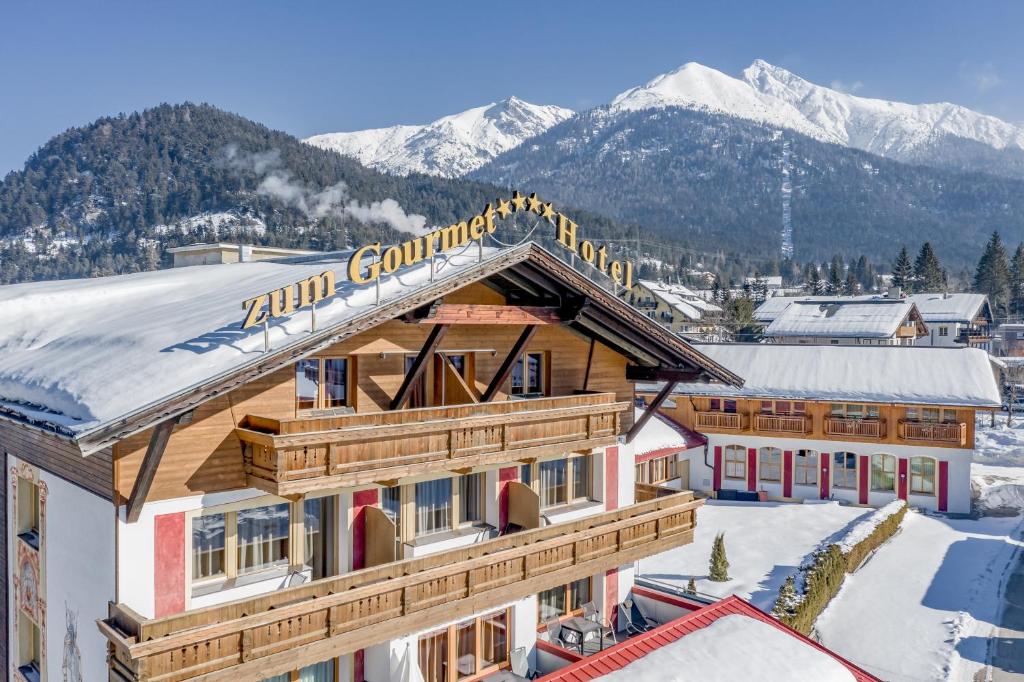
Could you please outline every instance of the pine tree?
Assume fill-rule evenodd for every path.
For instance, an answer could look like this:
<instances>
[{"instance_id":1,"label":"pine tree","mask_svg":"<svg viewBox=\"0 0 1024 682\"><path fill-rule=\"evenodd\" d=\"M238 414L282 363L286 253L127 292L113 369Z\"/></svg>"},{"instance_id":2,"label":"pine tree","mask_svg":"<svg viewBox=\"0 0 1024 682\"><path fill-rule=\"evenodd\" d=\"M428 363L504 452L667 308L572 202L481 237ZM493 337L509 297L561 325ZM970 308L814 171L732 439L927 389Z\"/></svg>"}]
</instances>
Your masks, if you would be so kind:
<instances>
[{"instance_id":1,"label":"pine tree","mask_svg":"<svg viewBox=\"0 0 1024 682\"><path fill-rule=\"evenodd\" d=\"M1006 251L998 232L993 232L978 263L974 279L974 287L976 291L987 295L996 315L1004 316L1008 314L1010 290L1010 274Z\"/></svg>"},{"instance_id":2,"label":"pine tree","mask_svg":"<svg viewBox=\"0 0 1024 682\"><path fill-rule=\"evenodd\" d=\"M728 574L729 563L726 556L726 552L724 540L724 533L719 533L715 538L712 549L709 565L709 579L718 582L723 582L731 580Z\"/></svg>"},{"instance_id":3,"label":"pine tree","mask_svg":"<svg viewBox=\"0 0 1024 682\"><path fill-rule=\"evenodd\" d=\"M1011 262L1010 271L1010 298L1009 302L1010 312L1013 316L1020 316L1024 315L1024 243L1018 245L1015 251Z\"/></svg>"},{"instance_id":4,"label":"pine tree","mask_svg":"<svg viewBox=\"0 0 1024 682\"><path fill-rule=\"evenodd\" d=\"M922 246L915 262L914 270L915 286L918 291L925 292L940 292L945 290L947 285L947 273L942 267L930 243L926 241Z\"/></svg>"},{"instance_id":5,"label":"pine tree","mask_svg":"<svg viewBox=\"0 0 1024 682\"><path fill-rule=\"evenodd\" d=\"M841 260L838 256L834 256L828 268L828 293L832 295L838 295L842 293L843 282L842 273L843 269Z\"/></svg>"},{"instance_id":6,"label":"pine tree","mask_svg":"<svg viewBox=\"0 0 1024 682\"><path fill-rule=\"evenodd\" d=\"M911 293L913 288L913 266L910 260L906 247L902 246L900 251L893 265L891 282L893 286L900 287L907 293Z\"/></svg>"},{"instance_id":7,"label":"pine tree","mask_svg":"<svg viewBox=\"0 0 1024 682\"><path fill-rule=\"evenodd\" d=\"M685 589L685 592L692 595L696 595L697 591L695 581L692 576L689 580Z\"/></svg>"},{"instance_id":8,"label":"pine tree","mask_svg":"<svg viewBox=\"0 0 1024 682\"><path fill-rule=\"evenodd\" d=\"M818 267L815 265L810 265L807 284L808 293L812 295L820 295L824 292L825 284L821 277Z\"/></svg>"},{"instance_id":9,"label":"pine tree","mask_svg":"<svg viewBox=\"0 0 1024 682\"><path fill-rule=\"evenodd\" d=\"M843 289L844 295L852 296L858 294L860 285L857 278L852 271L847 274Z\"/></svg>"}]
</instances>

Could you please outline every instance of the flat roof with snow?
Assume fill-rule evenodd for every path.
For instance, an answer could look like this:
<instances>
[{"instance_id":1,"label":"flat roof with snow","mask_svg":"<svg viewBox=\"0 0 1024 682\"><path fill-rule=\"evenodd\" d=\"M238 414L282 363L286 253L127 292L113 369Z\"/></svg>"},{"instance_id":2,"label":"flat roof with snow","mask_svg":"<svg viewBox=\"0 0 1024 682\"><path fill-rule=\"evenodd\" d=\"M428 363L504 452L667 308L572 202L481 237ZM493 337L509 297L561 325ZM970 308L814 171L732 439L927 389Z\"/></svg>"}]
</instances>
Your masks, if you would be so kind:
<instances>
[{"instance_id":1,"label":"flat roof with snow","mask_svg":"<svg viewBox=\"0 0 1024 682\"><path fill-rule=\"evenodd\" d=\"M1000 407L1001 398L987 353L981 349L889 346L851 346L764 344L694 344L695 349L745 379L742 388L716 383L679 383L674 390L674 394L753 398L796 399L849 402L920 404L979 407ZM658 384L646 384L636 388L649 392L657 390Z\"/></svg>"},{"instance_id":2,"label":"flat roof with snow","mask_svg":"<svg viewBox=\"0 0 1024 682\"><path fill-rule=\"evenodd\" d=\"M981 315L989 314L987 296L982 294L966 293L922 293L909 295L900 300L910 301L916 306L925 323L940 322L953 322L968 324ZM857 304L871 301L894 300L880 294L852 296L774 296L767 299L754 311L753 318L761 323L770 323L794 303L825 303L829 302L841 305Z\"/></svg>"},{"instance_id":3,"label":"flat roof with snow","mask_svg":"<svg viewBox=\"0 0 1024 682\"><path fill-rule=\"evenodd\" d=\"M817 337L892 338L908 319L912 320L916 317L913 303L905 299L876 299L854 302L829 300L819 301L795 301L777 314L765 330L764 335L770 337Z\"/></svg>"}]
</instances>

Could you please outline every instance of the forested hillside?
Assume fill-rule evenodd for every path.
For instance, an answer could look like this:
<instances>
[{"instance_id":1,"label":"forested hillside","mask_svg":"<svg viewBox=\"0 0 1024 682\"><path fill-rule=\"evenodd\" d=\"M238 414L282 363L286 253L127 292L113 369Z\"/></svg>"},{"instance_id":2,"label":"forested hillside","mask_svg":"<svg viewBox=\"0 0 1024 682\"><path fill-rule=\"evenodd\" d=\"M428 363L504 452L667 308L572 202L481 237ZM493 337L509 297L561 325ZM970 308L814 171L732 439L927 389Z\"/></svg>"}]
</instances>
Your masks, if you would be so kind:
<instances>
[{"instance_id":1,"label":"forested hillside","mask_svg":"<svg viewBox=\"0 0 1024 682\"><path fill-rule=\"evenodd\" d=\"M413 175L403 178L380 174L336 153L311 147L291 136L208 105L162 105L143 112L106 118L54 137L27 161L24 170L8 174L0 183L0 282L91 276L157 268L166 261L165 247L200 241L234 241L331 250L367 240L393 240L397 230L410 230L467 218L498 195L498 188L478 182ZM594 236L631 236L635 231L598 216L574 210L580 221Z\"/></svg>"},{"instance_id":2,"label":"forested hillside","mask_svg":"<svg viewBox=\"0 0 1024 682\"><path fill-rule=\"evenodd\" d=\"M687 243L698 250L733 250L750 254L779 253L781 244L783 168L787 145L792 191L792 219L796 261L825 260L833 254L866 254L873 262L890 263L901 245L930 241L943 261L956 268L974 265L989 234L998 228L1013 243L1024 237L1024 182L1008 178L904 164L846 147L820 142L791 131L784 132L733 117L680 108L661 108L621 113L601 107L580 114L504 154L470 176L479 180L532 187L555 200L579 206L621 220L640 223L664 240Z\"/></svg>"}]
</instances>

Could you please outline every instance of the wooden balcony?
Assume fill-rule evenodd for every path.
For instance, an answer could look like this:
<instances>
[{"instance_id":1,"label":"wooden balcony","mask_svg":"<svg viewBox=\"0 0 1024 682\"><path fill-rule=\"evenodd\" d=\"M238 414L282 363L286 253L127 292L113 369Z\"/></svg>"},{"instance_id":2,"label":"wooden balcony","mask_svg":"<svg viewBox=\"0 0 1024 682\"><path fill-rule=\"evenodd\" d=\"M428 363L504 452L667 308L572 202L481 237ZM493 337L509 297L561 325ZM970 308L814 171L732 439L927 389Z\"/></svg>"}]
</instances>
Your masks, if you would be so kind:
<instances>
[{"instance_id":1,"label":"wooden balcony","mask_svg":"<svg viewBox=\"0 0 1024 682\"><path fill-rule=\"evenodd\" d=\"M803 415L778 415L756 414L754 420L756 431L770 432L802 434L810 432L810 418Z\"/></svg>"},{"instance_id":2,"label":"wooden balcony","mask_svg":"<svg viewBox=\"0 0 1024 682\"><path fill-rule=\"evenodd\" d=\"M944 423L899 421L899 436L906 440L942 442L947 443L956 443L962 446L966 445L967 437L967 425L963 423Z\"/></svg>"},{"instance_id":3,"label":"wooden balcony","mask_svg":"<svg viewBox=\"0 0 1024 682\"><path fill-rule=\"evenodd\" d=\"M736 413L714 412L696 412L696 428L708 428L726 430L740 430L743 424L742 415Z\"/></svg>"},{"instance_id":4,"label":"wooden balcony","mask_svg":"<svg viewBox=\"0 0 1024 682\"><path fill-rule=\"evenodd\" d=\"M111 604L108 619L97 622L107 639L111 680L169 682L200 679L206 682L263 679L415 631L427 629L594 574L691 542L700 504L690 492L683 492L579 520L504 536L459 550L397 562L262 595L158 619L145 619L123 605Z\"/></svg>"},{"instance_id":5,"label":"wooden balcony","mask_svg":"<svg viewBox=\"0 0 1024 682\"><path fill-rule=\"evenodd\" d=\"M886 433L884 421L876 419L869 420L834 417L826 417L825 422L825 432L831 436L849 436L861 438L870 438L879 439L884 437Z\"/></svg>"},{"instance_id":6,"label":"wooden balcony","mask_svg":"<svg viewBox=\"0 0 1024 682\"><path fill-rule=\"evenodd\" d=\"M324 488L358 485L403 477L580 451L616 444L621 429L620 416L631 404L616 401L613 393L593 393L567 396L335 416L280 420L248 415L236 432L243 444L243 454L249 485L279 495L296 494Z\"/></svg>"}]
</instances>

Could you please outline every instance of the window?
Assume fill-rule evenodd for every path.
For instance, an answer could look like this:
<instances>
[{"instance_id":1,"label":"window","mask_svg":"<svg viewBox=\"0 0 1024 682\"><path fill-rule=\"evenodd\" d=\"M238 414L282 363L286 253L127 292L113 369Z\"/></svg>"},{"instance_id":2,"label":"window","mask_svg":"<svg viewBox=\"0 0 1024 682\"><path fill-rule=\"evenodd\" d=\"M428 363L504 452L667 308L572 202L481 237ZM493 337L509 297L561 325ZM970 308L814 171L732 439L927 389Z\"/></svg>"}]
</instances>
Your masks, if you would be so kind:
<instances>
[{"instance_id":1,"label":"window","mask_svg":"<svg viewBox=\"0 0 1024 682\"><path fill-rule=\"evenodd\" d=\"M461 476L459 480L459 499L460 509L459 520L460 524L484 523L484 503L485 473L476 473Z\"/></svg>"},{"instance_id":2,"label":"window","mask_svg":"<svg viewBox=\"0 0 1024 682\"><path fill-rule=\"evenodd\" d=\"M192 574L193 580L201 580L226 576L227 569L226 554L226 528L225 524L226 514L209 514L192 518Z\"/></svg>"},{"instance_id":3,"label":"window","mask_svg":"<svg viewBox=\"0 0 1024 682\"><path fill-rule=\"evenodd\" d=\"M335 682L335 661L331 658L330 660L305 667L301 669L273 677L268 679L267 682Z\"/></svg>"},{"instance_id":4,"label":"window","mask_svg":"<svg viewBox=\"0 0 1024 682\"><path fill-rule=\"evenodd\" d=\"M872 456L871 461L871 489L875 491L884 491L891 492L895 491L896 458L891 455L877 454Z\"/></svg>"},{"instance_id":5,"label":"window","mask_svg":"<svg viewBox=\"0 0 1024 682\"><path fill-rule=\"evenodd\" d=\"M236 513L237 525L237 565L239 574L247 574L288 565L289 533L289 503L280 504L243 510Z\"/></svg>"},{"instance_id":6,"label":"window","mask_svg":"<svg viewBox=\"0 0 1024 682\"><path fill-rule=\"evenodd\" d=\"M39 549L39 531L40 521L39 488L32 480L20 476L17 480L17 531L18 537L35 549Z\"/></svg>"},{"instance_id":7,"label":"window","mask_svg":"<svg viewBox=\"0 0 1024 682\"><path fill-rule=\"evenodd\" d=\"M335 574L333 550L334 544L332 540L335 535L335 508L333 496L306 499L303 503L304 522L305 564L311 571L312 580L321 579Z\"/></svg>"},{"instance_id":8,"label":"window","mask_svg":"<svg viewBox=\"0 0 1024 682\"><path fill-rule=\"evenodd\" d=\"M345 358L310 358L298 361L295 365L295 371L296 410L325 409L349 406L349 360Z\"/></svg>"},{"instance_id":9,"label":"window","mask_svg":"<svg viewBox=\"0 0 1024 682\"><path fill-rule=\"evenodd\" d=\"M736 413L737 409L737 404L735 400L712 398L709 402L709 411L719 411L727 413Z\"/></svg>"},{"instance_id":10,"label":"window","mask_svg":"<svg viewBox=\"0 0 1024 682\"><path fill-rule=\"evenodd\" d=\"M636 474L636 481L645 484L657 484L677 478L677 464L675 454L671 456L656 458L640 463L635 466Z\"/></svg>"},{"instance_id":11,"label":"window","mask_svg":"<svg viewBox=\"0 0 1024 682\"><path fill-rule=\"evenodd\" d=\"M542 462L538 465L539 491L541 508L547 508L578 501L591 499L592 492L591 483L591 456L578 456L569 458Z\"/></svg>"},{"instance_id":12,"label":"window","mask_svg":"<svg viewBox=\"0 0 1024 682\"><path fill-rule=\"evenodd\" d=\"M938 329L938 336L943 337L947 337L949 333L949 330L947 326L940 326Z\"/></svg>"},{"instance_id":13,"label":"window","mask_svg":"<svg viewBox=\"0 0 1024 682\"><path fill-rule=\"evenodd\" d=\"M583 604L591 601L592 593L591 578L588 577L538 593L538 620L542 623L552 618L556 618L582 611Z\"/></svg>"},{"instance_id":14,"label":"window","mask_svg":"<svg viewBox=\"0 0 1024 682\"><path fill-rule=\"evenodd\" d=\"M452 530L452 478L443 478L415 484L416 523L415 534L420 536Z\"/></svg>"},{"instance_id":15,"label":"window","mask_svg":"<svg viewBox=\"0 0 1024 682\"><path fill-rule=\"evenodd\" d=\"M511 615L510 610L502 610L467 620L420 637L418 644L418 664L424 682L453 682L488 674L509 666L509 655Z\"/></svg>"},{"instance_id":16,"label":"window","mask_svg":"<svg viewBox=\"0 0 1024 682\"><path fill-rule=\"evenodd\" d=\"M812 450L800 450L795 453L794 462L794 484L799 485L817 485L817 461L818 457L816 452Z\"/></svg>"},{"instance_id":17,"label":"window","mask_svg":"<svg viewBox=\"0 0 1024 682\"><path fill-rule=\"evenodd\" d=\"M511 391L512 395L533 394L544 394L543 375L544 370L543 363L543 353L537 352L529 352L522 355L513 367L511 379Z\"/></svg>"},{"instance_id":18,"label":"window","mask_svg":"<svg viewBox=\"0 0 1024 682\"><path fill-rule=\"evenodd\" d=\"M533 478L533 472L531 464L524 464L520 466L520 482L528 486L531 486Z\"/></svg>"},{"instance_id":19,"label":"window","mask_svg":"<svg viewBox=\"0 0 1024 682\"><path fill-rule=\"evenodd\" d=\"M957 423L956 409L947 408L927 407L908 407L906 410L906 418L910 421L917 421L931 423Z\"/></svg>"},{"instance_id":20,"label":"window","mask_svg":"<svg viewBox=\"0 0 1024 682\"><path fill-rule=\"evenodd\" d=\"M856 472L856 455L852 453L842 452L838 452L833 454L833 463L832 479L833 487L838 488L856 489L857 485Z\"/></svg>"},{"instance_id":21,"label":"window","mask_svg":"<svg viewBox=\"0 0 1024 682\"><path fill-rule=\"evenodd\" d=\"M726 478L731 479L745 480L746 476L746 449L742 446L735 445L725 446L725 469L724 474Z\"/></svg>"},{"instance_id":22,"label":"window","mask_svg":"<svg viewBox=\"0 0 1024 682\"><path fill-rule=\"evenodd\" d=\"M910 459L910 491L914 493L931 495L935 493L935 459L924 457L915 457Z\"/></svg>"},{"instance_id":23,"label":"window","mask_svg":"<svg viewBox=\"0 0 1024 682\"><path fill-rule=\"evenodd\" d=\"M760 410L761 414L769 415L788 416L803 416L806 412L806 406L804 402L798 401L778 400L780 401L762 400L760 403Z\"/></svg>"},{"instance_id":24,"label":"window","mask_svg":"<svg viewBox=\"0 0 1024 682\"><path fill-rule=\"evenodd\" d=\"M761 481L772 482L776 482L781 481L782 459L782 453L780 449L772 447L762 447L759 452L759 476Z\"/></svg>"},{"instance_id":25,"label":"window","mask_svg":"<svg viewBox=\"0 0 1024 682\"><path fill-rule=\"evenodd\" d=\"M421 408L427 406L426 393L426 385L422 374L416 381L410 389L407 405L411 409ZM407 375L411 372L416 359L415 355L410 355L404 357L404 374Z\"/></svg>"},{"instance_id":26,"label":"window","mask_svg":"<svg viewBox=\"0 0 1024 682\"><path fill-rule=\"evenodd\" d=\"M851 404L830 404L830 416L834 418L843 419L878 419L880 414L878 405Z\"/></svg>"},{"instance_id":27,"label":"window","mask_svg":"<svg viewBox=\"0 0 1024 682\"><path fill-rule=\"evenodd\" d=\"M18 671L28 682L38 682L41 678L41 639L39 627L29 619L27 615L19 610L18 615Z\"/></svg>"}]
</instances>

